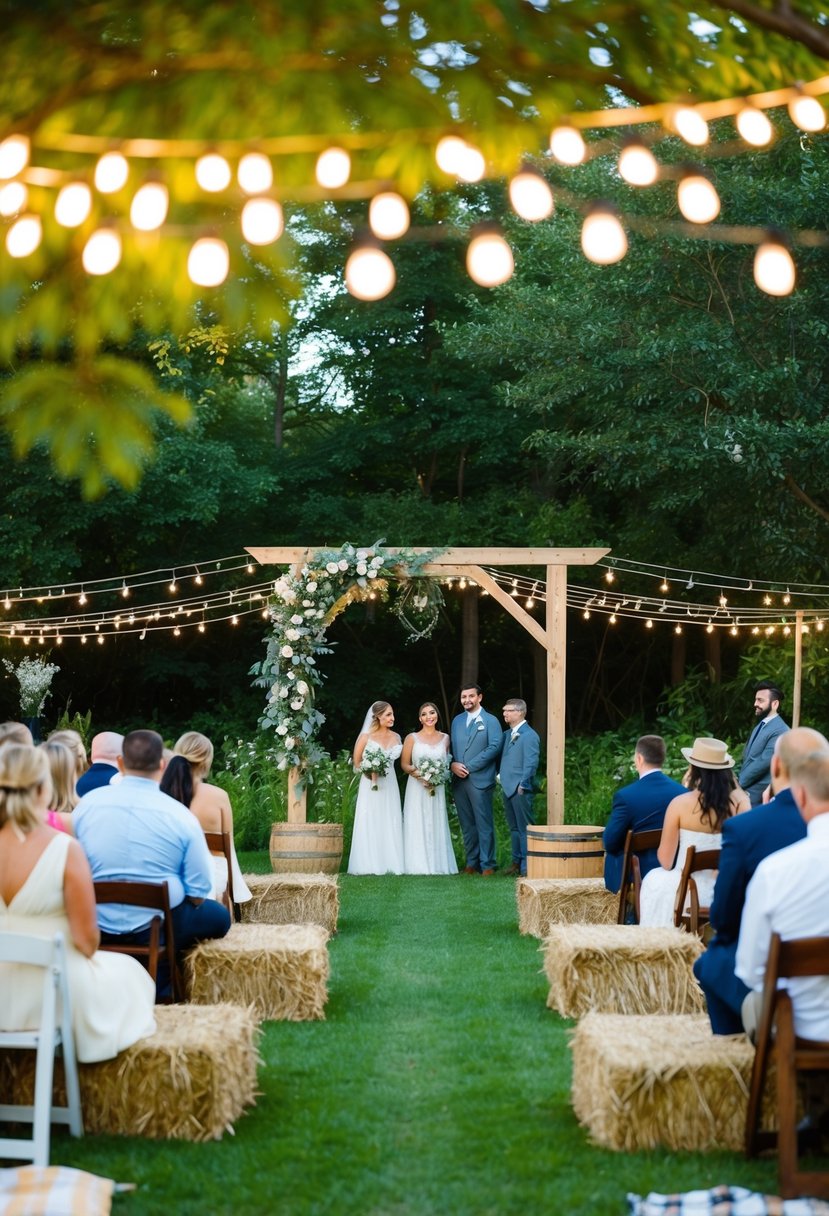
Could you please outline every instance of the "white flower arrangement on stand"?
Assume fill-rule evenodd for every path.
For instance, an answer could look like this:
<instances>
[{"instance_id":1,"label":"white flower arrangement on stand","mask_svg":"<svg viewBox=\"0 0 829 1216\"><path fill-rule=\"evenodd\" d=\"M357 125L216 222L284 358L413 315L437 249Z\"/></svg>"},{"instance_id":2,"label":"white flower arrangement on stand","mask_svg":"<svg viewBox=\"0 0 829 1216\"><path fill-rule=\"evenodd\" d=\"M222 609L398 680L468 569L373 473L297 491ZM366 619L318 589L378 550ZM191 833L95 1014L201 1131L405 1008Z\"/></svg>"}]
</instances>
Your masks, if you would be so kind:
<instances>
[{"instance_id":1,"label":"white flower arrangement on stand","mask_svg":"<svg viewBox=\"0 0 829 1216\"><path fill-rule=\"evenodd\" d=\"M16 666L7 659L3 659L3 663L8 672L16 677L19 685L19 703L21 716L29 719L39 717L50 694L50 686L55 675L60 671L60 667L38 658L25 658Z\"/></svg>"}]
</instances>

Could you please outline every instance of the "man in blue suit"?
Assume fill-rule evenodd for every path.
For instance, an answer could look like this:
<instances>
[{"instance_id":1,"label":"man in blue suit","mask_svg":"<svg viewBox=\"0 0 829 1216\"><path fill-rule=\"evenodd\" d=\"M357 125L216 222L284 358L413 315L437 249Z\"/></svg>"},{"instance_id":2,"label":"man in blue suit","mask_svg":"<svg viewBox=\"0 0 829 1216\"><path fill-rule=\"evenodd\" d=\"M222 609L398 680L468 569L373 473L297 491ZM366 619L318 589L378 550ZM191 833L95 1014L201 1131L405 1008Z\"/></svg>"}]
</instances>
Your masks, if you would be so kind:
<instances>
[{"instance_id":1,"label":"man in blue suit","mask_svg":"<svg viewBox=\"0 0 829 1216\"><path fill-rule=\"evenodd\" d=\"M790 729L779 715L779 708L782 701L782 693L776 685L765 681L756 686L754 708L758 723L749 738L744 749L739 777L739 784L749 796L752 807L759 805L763 799L763 794L770 781L770 766L776 739Z\"/></svg>"},{"instance_id":2,"label":"man in blue suit","mask_svg":"<svg viewBox=\"0 0 829 1216\"><path fill-rule=\"evenodd\" d=\"M464 712L456 716L451 725L451 750L453 758L451 765L453 795L463 836L466 859L465 873L471 874L481 872L486 878L495 874L495 840L493 814L493 796L496 774L496 763L501 749L502 735L498 720L482 708L482 689L475 684L461 690L460 699Z\"/></svg>"},{"instance_id":3,"label":"man in blue suit","mask_svg":"<svg viewBox=\"0 0 829 1216\"><path fill-rule=\"evenodd\" d=\"M508 875L527 875L527 826L533 823L533 796L540 753L540 740L538 734L526 723L527 703L521 698L509 698L501 711L508 728L504 731L500 755L500 781L507 821L510 829L512 862L505 872Z\"/></svg>"},{"instance_id":4,"label":"man in blue suit","mask_svg":"<svg viewBox=\"0 0 829 1216\"><path fill-rule=\"evenodd\" d=\"M621 874L625 840L629 830L636 832L661 829L667 807L674 797L688 792L681 784L665 775L661 770L665 761L666 751L664 740L657 735L643 735L636 742L633 764L639 775L638 780L614 793L611 814L603 835L604 848L606 852L604 870L605 885L610 892L618 892L621 882ZM642 877L658 865L656 850L648 850L639 856Z\"/></svg>"},{"instance_id":5,"label":"man in blue suit","mask_svg":"<svg viewBox=\"0 0 829 1216\"><path fill-rule=\"evenodd\" d=\"M741 1006L750 989L735 975L735 960L744 903L749 883L762 860L806 836L806 826L789 789L791 768L796 761L816 751L829 752L829 742L818 732L808 728L786 729L777 739L771 761L770 775L774 797L769 803L730 818L723 823L720 863L709 920L717 933L705 952L694 964L694 971L704 991L713 1032L724 1035L742 1033Z\"/></svg>"}]
</instances>

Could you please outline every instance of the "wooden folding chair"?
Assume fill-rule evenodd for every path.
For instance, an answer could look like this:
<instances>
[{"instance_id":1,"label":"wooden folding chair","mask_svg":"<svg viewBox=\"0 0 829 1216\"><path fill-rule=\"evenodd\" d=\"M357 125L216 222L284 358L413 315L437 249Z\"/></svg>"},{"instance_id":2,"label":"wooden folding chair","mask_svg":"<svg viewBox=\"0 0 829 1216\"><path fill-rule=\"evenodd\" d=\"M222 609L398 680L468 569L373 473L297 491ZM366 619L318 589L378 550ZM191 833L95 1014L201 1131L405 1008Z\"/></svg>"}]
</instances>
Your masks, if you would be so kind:
<instances>
[{"instance_id":1,"label":"wooden folding chair","mask_svg":"<svg viewBox=\"0 0 829 1216\"><path fill-rule=\"evenodd\" d=\"M227 884L220 900L228 910L234 919L240 920L240 916L238 906L234 898L232 866L232 845L230 832L225 831L220 832L204 832L210 854L218 856L224 856L227 867Z\"/></svg>"},{"instance_id":2,"label":"wooden folding chair","mask_svg":"<svg viewBox=\"0 0 829 1216\"><path fill-rule=\"evenodd\" d=\"M674 922L677 927L683 927L702 938L710 920L710 907L700 905L697 885L692 875L703 870L719 870L720 850L716 849L698 851L694 846L688 846L676 898L674 913ZM689 898L689 910L685 911L686 896Z\"/></svg>"},{"instance_id":3,"label":"wooden folding chair","mask_svg":"<svg viewBox=\"0 0 829 1216\"><path fill-rule=\"evenodd\" d=\"M626 837L623 856L617 923L622 924L627 923L627 911L629 903L633 903L635 921L638 925L640 917L640 894L642 879L639 857L639 853L658 848L661 841L662 829L637 832L629 830Z\"/></svg>"},{"instance_id":4,"label":"wooden folding chair","mask_svg":"<svg viewBox=\"0 0 829 1216\"><path fill-rule=\"evenodd\" d=\"M772 934L765 975L762 1006L747 1112L745 1150L748 1157L755 1156L762 1148L778 1146L780 1195L784 1198L802 1196L829 1198L829 1171L802 1171L798 1169L797 1123L797 1073L829 1072L829 1042L802 1039L795 1035L792 1001L788 991L777 986L780 979L820 976L829 976L829 937L816 937L782 942L778 934ZM778 1132L760 1132L759 1127L763 1093L772 1049L776 1059L777 1110Z\"/></svg>"},{"instance_id":5,"label":"wooden folding chair","mask_svg":"<svg viewBox=\"0 0 829 1216\"><path fill-rule=\"evenodd\" d=\"M152 979L157 982L159 960L165 956L169 970L171 986L171 997L167 999L173 1002L183 1000L183 985L176 960L174 931L167 882L156 883L121 880L99 880L94 882L95 895L97 904L122 904L154 910L157 914L151 919L149 941L145 944L135 944L124 942L102 944L99 949L127 954L137 959L145 965Z\"/></svg>"}]
</instances>

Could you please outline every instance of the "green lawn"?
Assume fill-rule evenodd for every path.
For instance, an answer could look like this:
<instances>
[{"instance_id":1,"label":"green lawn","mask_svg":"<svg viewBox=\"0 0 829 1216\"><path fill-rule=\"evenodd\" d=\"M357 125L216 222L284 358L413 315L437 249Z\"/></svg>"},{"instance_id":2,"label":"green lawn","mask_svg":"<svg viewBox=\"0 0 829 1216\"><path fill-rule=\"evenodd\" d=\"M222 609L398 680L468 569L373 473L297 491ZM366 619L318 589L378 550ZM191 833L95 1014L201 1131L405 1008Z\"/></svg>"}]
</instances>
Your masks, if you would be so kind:
<instances>
[{"instance_id":1,"label":"green lawn","mask_svg":"<svg viewBox=\"0 0 829 1216\"><path fill-rule=\"evenodd\" d=\"M655 1152L626 1157L591 1147L569 1108L568 1023L547 1011L538 942L518 935L513 882L503 878L352 878L342 876L340 932L330 943L331 975L327 1021L307 1024L271 1023L265 1029L259 1103L221 1143L196 1144L98 1137L75 1143L60 1131L53 1138L53 1160L139 1184L138 1192L115 1201L124 1216L194 1216L259 1213L382 1216L528 1213L624 1213L626 1191L690 1189L728 1182L774 1192L775 1162L750 1163L731 1153L702 1155Z\"/></svg>"}]
</instances>

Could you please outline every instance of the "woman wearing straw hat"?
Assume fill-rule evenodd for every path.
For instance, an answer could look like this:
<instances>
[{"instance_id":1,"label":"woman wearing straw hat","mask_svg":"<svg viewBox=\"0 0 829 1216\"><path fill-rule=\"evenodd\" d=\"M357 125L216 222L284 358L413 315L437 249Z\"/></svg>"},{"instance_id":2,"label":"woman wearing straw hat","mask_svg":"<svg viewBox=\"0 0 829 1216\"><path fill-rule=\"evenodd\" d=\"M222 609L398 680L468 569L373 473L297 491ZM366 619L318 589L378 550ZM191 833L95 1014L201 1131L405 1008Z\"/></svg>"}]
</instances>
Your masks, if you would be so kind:
<instances>
[{"instance_id":1,"label":"woman wearing straw hat","mask_svg":"<svg viewBox=\"0 0 829 1216\"><path fill-rule=\"evenodd\" d=\"M691 846L701 849L719 849L721 845L721 827L723 822L734 814L750 809L749 797L736 783L733 773L734 762L724 742L711 738L697 738L692 748L681 749L690 766L686 781L688 792L677 796L667 806L658 854L659 867L649 872L643 879L640 900L640 924L646 926L668 926L673 924L675 898L687 850ZM701 904L710 905L717 871L702 871L694 875Z\"/></svg>"}]
</instances>

